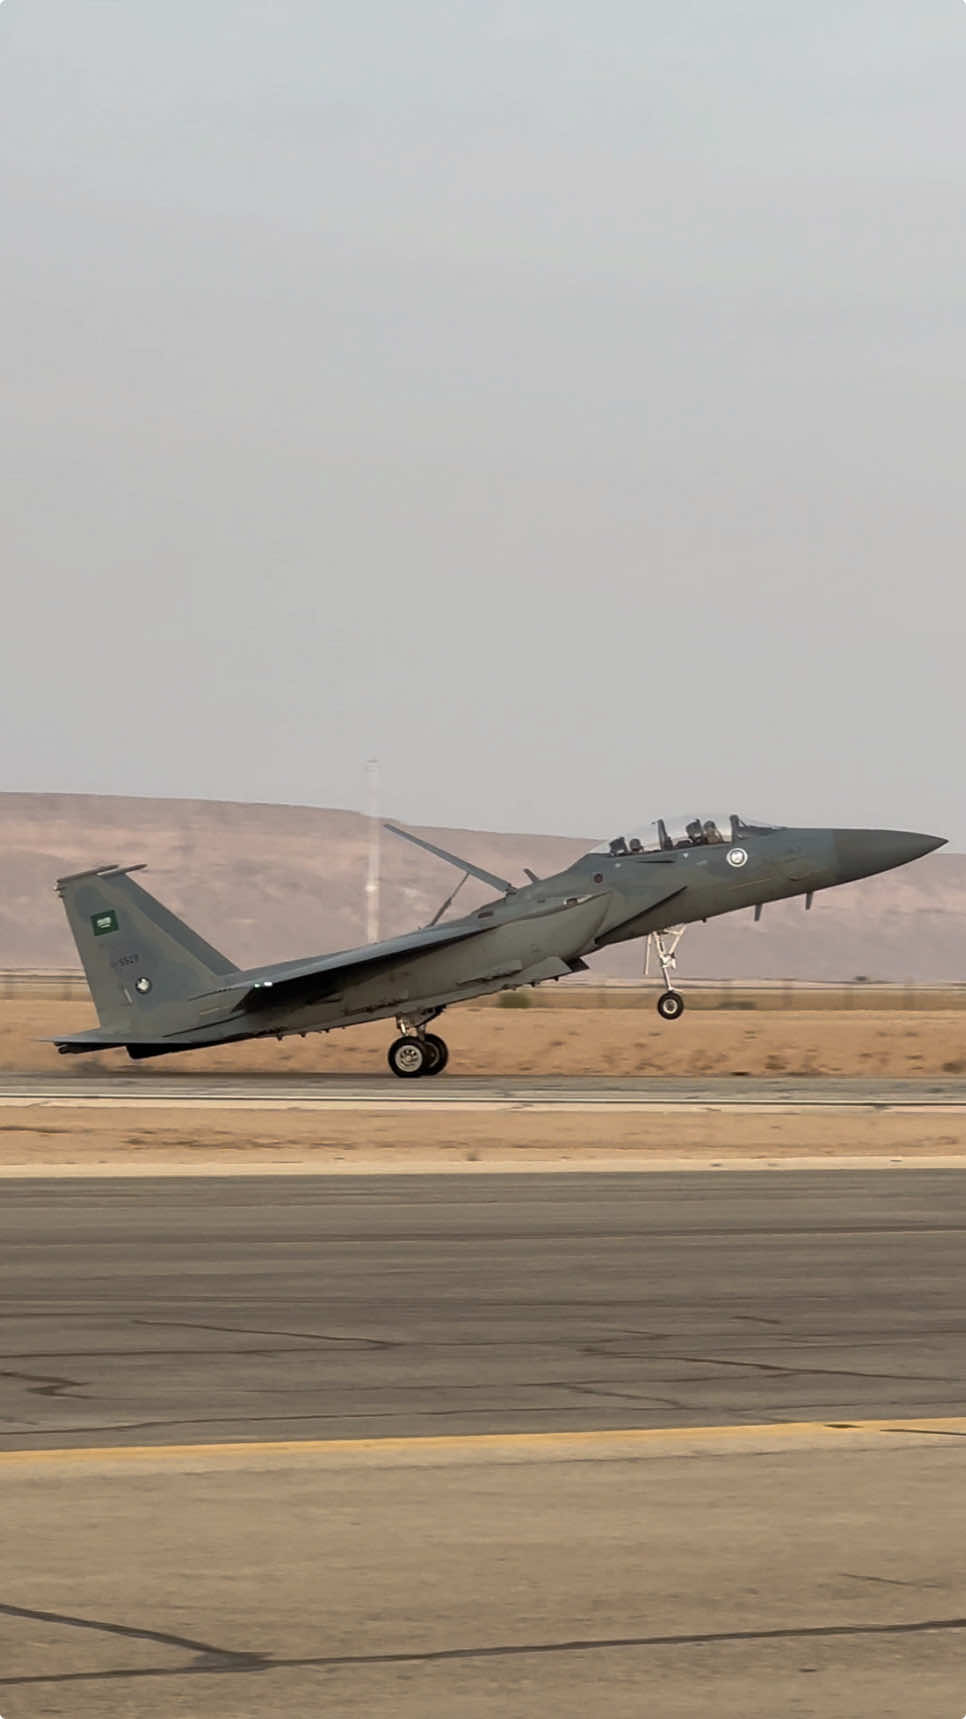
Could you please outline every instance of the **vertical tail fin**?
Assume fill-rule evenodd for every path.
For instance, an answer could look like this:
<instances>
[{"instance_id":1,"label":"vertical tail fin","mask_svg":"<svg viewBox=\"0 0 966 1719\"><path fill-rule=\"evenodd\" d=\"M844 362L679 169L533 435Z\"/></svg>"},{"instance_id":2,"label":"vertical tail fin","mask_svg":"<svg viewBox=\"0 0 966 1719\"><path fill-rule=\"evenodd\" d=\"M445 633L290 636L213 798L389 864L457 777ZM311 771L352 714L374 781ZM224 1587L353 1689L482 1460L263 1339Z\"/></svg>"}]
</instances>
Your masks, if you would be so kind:
<instances>
[{"instance_id":1,"label":"vertical tail fin","mask_svg":"<svg viewBox=\"0 0 966 1719\"><path fill-rule=\"evenodd\" d=\"M151 1018L161 1010L214 987L218 979L239 969L132 879L129 872L143 868L108 866L62 878L57 884L102 1028L119 1034L122 1041L147 1036Z\"/></svg>"}]
</instances>

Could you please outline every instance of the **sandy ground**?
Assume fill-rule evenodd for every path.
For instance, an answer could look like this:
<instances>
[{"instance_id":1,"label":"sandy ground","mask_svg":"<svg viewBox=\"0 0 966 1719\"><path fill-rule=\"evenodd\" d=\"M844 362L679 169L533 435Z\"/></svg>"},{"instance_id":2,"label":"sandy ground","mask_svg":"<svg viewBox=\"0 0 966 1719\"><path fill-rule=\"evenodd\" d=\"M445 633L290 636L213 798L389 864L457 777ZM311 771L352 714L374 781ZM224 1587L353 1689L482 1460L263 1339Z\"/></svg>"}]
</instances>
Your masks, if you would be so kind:
<instances>
[{"instance_id":1,"label":"sandy ground","mask_svg":"<svg viewBox=\"0 0 966 1719\"><path fill-rule=\"evenodd\" d=\"M448 1012L441 1026L450 1048L453 1070L461 1074L546 1075L813 1075L920 1077L966 1073L966 1016L962 1011L858 1012L695 1010L671 1025L661 1022L650 1000L639 1009L518 1009L461 1007ZM256 1041L132 1065L123 1051L63 1059L44 1038L97 1024L89 1004L0 1001L0 1069L79 1073L90 1070L143 1068L155 1076L160 1072L372 1073L385 1071L385 1052L395 1032L391 1021L302 1039Z\"/></svg>"},{"instance_id":2,"label":"sandy ground","mask_svg":"<svg viewBox=\"0 0 966 1719\"><path fill-rule=\"evenodd\" d=\"M950 1114L709 1112L683 1114L550 1115L508 1111L463 1115L277 1112L81 1110L27 1107L0 1111L0 1173L196 1170L204 1173L314 1170L647 1167L680 1162L761 1164L847 1157L913 1162L966 1155L966 1119ZM962 1013L854 1013L701 1011L664 1025L649 1004L638 1010L454 1009L444 1025L454 1068L462 1074L549 1075L847 1075L921 1078L966 1072L966 1022ZM132 1065L123 1052L63 1060L42 1036L93 1024L88 1004L2 1002L0 1006L0 1068L82 1074L86 1071L213 1073L381 1072L393 1024L385 1022L308 1040L264 1041Z\"/></svg>"},{"instance_id":3,"label":"sandy ground","mask_svg":"<svg viewBox=\"0 0 966 1719\"><path fill-rule=\"evenodd\" d=\"M801 1113L696 1111L595 1116L501 1111L495 1113L391 1115L179 1109L175 1116L154 1110L76 1110L28 1106L0 1111L0 1174L242 1173L481 1170L634 1169L689 1165L747 1167L850 1160L920 1164L924 1162L966 1160L966 1115L845 1112Z\"/></svg>"}]
</instances>

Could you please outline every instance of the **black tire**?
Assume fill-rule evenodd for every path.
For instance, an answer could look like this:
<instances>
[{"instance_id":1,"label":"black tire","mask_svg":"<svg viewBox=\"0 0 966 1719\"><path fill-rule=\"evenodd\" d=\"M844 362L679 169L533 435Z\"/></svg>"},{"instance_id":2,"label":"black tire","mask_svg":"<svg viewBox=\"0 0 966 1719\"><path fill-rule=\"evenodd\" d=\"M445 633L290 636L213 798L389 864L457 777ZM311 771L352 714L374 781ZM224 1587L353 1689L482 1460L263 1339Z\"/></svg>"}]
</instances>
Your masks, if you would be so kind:
<instances>
[{"instance_id":1,"label":"black tire","mask_svg":"<svg viewBox=\"0 0 966 1719\"><path fill-rule=\"evenodd\" d=\"M427 1049L424 1041L415 1036L406 1035L396 1039L390 1046L387 1055L388 1064L394 1075L402 1079L417 1078L430 1071L431 1054Z\"/></svg>"},{"instance_id":2,"label":"black tire","mask_svg":"<svg viewBox=\"0 0 966 1719\"><path fill-rule=\"evenodd\" d=\"M449 1057L448 1047L443 1039L436 1034L426 1033L424 1037L424 1041L430 1053L430 1060L424 1072L431 1077L443 1072L447 1065Z\"/></svg>"},{"instance_id":3,"label":"black tire","mask_svg":"<svg viewBox=\"0 0 966 1719\"><path fill-rule=\"evenodd\" d=\"M657 1002L657 1011L664 1021L673 1021L679 1019L684 1011L685 1005L683 997L675 991L671 990L662 993Z\"/></svg>"}]
</instances>

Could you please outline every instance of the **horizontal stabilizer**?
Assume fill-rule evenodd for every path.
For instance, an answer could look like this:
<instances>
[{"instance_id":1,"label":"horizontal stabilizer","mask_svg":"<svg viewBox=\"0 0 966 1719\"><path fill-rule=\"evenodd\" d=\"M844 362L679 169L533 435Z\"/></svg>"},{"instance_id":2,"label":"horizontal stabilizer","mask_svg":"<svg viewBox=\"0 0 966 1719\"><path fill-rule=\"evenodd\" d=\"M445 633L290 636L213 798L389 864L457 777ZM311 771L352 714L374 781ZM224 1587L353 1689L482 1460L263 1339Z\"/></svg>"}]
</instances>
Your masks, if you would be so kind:
<instances>
[{"instance_id":1,"label":"horizontal stabilizer","mask_svg":"<svg viewBox=\"0 0 966 1719\"><path fill-rule=\"evenodd\" d=\"M123 1048L126 1043L125 1039L99 1029L92 1029L66 1037L59 1037L42 1042L53 1043L61 1054L75 1054L100 1050Z\"/></svg>"}]
</instances>

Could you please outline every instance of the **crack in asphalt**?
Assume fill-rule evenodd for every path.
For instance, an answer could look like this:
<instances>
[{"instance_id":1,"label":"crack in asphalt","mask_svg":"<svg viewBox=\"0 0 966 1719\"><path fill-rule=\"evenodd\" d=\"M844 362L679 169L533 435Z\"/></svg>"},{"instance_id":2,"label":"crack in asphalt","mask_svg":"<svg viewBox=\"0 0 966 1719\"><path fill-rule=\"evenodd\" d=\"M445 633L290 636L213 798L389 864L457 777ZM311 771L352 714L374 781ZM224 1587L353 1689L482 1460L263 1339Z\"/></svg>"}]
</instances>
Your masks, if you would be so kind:
<instances>
[{"instance_id":1,"label":"crack in asphalt","mask_svg":"<svg viewBox=\"0 0 966 1719\"><path fill-rule=\"evenodd\" d=\"M263 1660L264 1655L224 1649L191 1637L141 1626L127 1625L107 1620L89 1618L76 1615L0 1602L0 1615L37 1622L47 1622L72 1628L131 1639L143 1640L188 1650L205 1658L228 1656L244 1660ZM0 1677L0 1683L12 1681Z\"/></svg>"},{"instance_id":2,"label":"crack in asphalt","mask_svg":"<svg viewBox=\"0 0 966 1719\"><path fill-rule=\"evenodd\" d=\"M110 1433L164 1433L168 1443L172 1432L186 1428L284 1427L306 1423L325 1426L333 1422L348 1428L337 1437L377 1439L396 1435L357 1429L400 1421L399 1410L362 1409L355 1413L316 1411L307 1414L237 1415L218 1415L202 1417L71 1425L60 1424L50 1428L28 1427L0 1434L0 1438L59 1438ZM464 1404L448 1409L415 1408L404 1424L432 1425L464 1420L468 1428L467 1436L472 1436L480 1417L492 1417L492 1405L482 1404L468 1409ZM514 1405L502 1412L507 1416L507 1424L494 1429L488 1425L482 1430L503 1432L510 1436L516 1431L539 1430L509 1424L522 1416L534 1421L560 1415L563 1411L558 1403ZM574 1404L571 1411L578 1420L588 1412L583 1404ZM692 1406L667 1399L671 1406L686 1412ZM9 1447L12 1451L26 1448L18 1444ZM158 1449L165 1449L165 1443L158 1443Z\"/></svg>"},{"instance_id":3,"label":"crack in asphalt","mask_svg":"<svg viewBox=\"0 0 966 1719\"><path fill-rule=\"evenodd\" d=\"M25 1426L0 1430L0 1453L47 1449L46 1444L26 1445L6 1440L43 1440L106 1435L165 1434L165 1440L157 1443L160 1451L180 1429L217 1429L219 1443L237 1427L276 1428L281 1438L285 1428L306 1425L325 1429L333 1422L343 1430L328 1437L380 1439L394 1436L381 1431L387 1421L399 1421L399 1411L362 1408L356 1411L338 1410L330 1414L321 1408L304 1414L181 1417L171 1420L147 1420L57 1425L53 1427ZM569 1413L574 1416L574 1425L553 1430L581 1431L587 1411L582 1403L567 1405L552 1403L520 1403L501 1410L505 1418L496 1429L488 1424L483 1430L511 1434L522 1431L538 1431L545 1417ZM704 1402L658 1394L648 1387L658 1381L643 1382L640 1393L574 1381L561 1386L577 1397L656 1404L687 1415L697 1415L708 1409ZM416 1407L403 1417L405 1426L421 1428L462 1421L465 1435L474 1436L480 1416L493 1417L492 1405L455 1404L453 1408ZM758 1425L762 1417L758 1411L735 1402L715 1404L716 1423L738 1426ZM952 1428L907 1427L897 1422L887 1430L940 1438L966 1439L966 1432ZM828 1426L852 1426L855 1420L831 1420L824 1408L817 1418ZM692 1423L696 1429L709 1423L700 1418ZM413 1431L402 1436L418 1436ZM527 1424L518 1425L521 1416Z\"/></svg>"},{"instance_id":4,"label":"crack in asphalt","mask_svg":"<svg viewBox=\"0 0 966 1719\"><path fill-rule=\"evenodd\" d=\"M226 1649L168 1633L0 1604L0 1613L185 1647L199 1656L193 1663L177 1666L158 1666L0 1676L0 1687L170 1678L191 1675L261 1674L294 1669L335 1670L400 1665L415 1665L490 1659L615 1651L645 1648L714 1646L757 1642L853 1639L865 1636L901 1636L966 1630L966 1617L927 1619L910 1622L796 1626L765 1629L586 1638L518 1643L477 1644L460 1647L361 1654L332 1654L273 1657L260 1653Z\"/></svg>"},{"instance_id":5,"label":"crack in asphalt","mask_svg":"<svg viewBox=\"0 0 966 1719\"><path fill-rule=\"evenodd\" d=\"M12 1380L28 1385L28 1394L54 1398L58 1398L71 1391L83 1389L87 1381L77 1381L52 1375L48 1375L9 1370L0 1370L0 1379Z\"/></svg>"},{"instance_id":6,"label":"crack in asphalt","mask_svg":"<svg viewBox=\"0 0 966 1719\"><path fill-rule=\"evenodd\" d=\"M760 1373L772 1373L790 1377L816 1376L855 1379L869 1379L892 1383L905 1381L947 1384L951 1381L938 1375L921 1375L905 1372L900 1374L869 1372L859 1369L833 1368L764 1362L738 1358L732 1359L714 1356L663 1353L661 1361L672 1360L692 1364L730 1368L741 1368Z\"/></svg>"},{"instance_id":7,"label":"crack in asphalt","mask_svg":"<svg viewBox=\"0 0 966 1719\"><path fill-rule=\"evenodd\" d=\"M670 1398L657 1395L643 1388L637 1391L628 1389L622 1390L615 1387L608 1387L591 1383L586 1384L572 1383L567 1388L576 1395L589 1397L595 1400L614 1400L631 1402L639 1406L652 1405L669 1408L686 1413L686 1406Z\"/></svg>"},{"instance_id":8,"label":"crack in asphalt","mask_svg":"<svg viewBox=\"0 0 966 1719\"><path fill-rule=\"evenodd\" d=\"M842 1571L841 1575L847 1579L910 1588L938 1588L941 1584L920 1580L915 1581L884 1577L879 1575L848 1572Z\"/></svg>"},{"instance_id":9,"label":"crack in asphalt","mask_svg":"<svg viewBox=\"0 0 966 1719\"><path fill-rule=\"evenodd\" d=\"M966 1438L966 1432L953 1428L929 1427L922 1427L921 1432L922 1436L956 1438ZM890 1427L886 1430L895 1433L902 1433L914 1430L898 1424Z\"/></svg>"},{"instance_id":10,"label":"crack in asphalt","mask_svg":"<svg viewBox=\"0 0 966 1719\"><path fill-rule=\"evenodd\" d=\"M213 1332L239 1336L257 1335L316 1343L332 1344L367 1351L383 1351L405 1346L404 1340L368 1338L361 1336L345 1336L319 1332L306 1332L280 1331L269 1328L255 1328L230 1326L194 1321L163 1320L142 1318L132 1321L135 1325L152 1328L172 1328Z\"/></svg>"}]
</instances>

